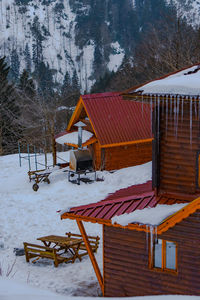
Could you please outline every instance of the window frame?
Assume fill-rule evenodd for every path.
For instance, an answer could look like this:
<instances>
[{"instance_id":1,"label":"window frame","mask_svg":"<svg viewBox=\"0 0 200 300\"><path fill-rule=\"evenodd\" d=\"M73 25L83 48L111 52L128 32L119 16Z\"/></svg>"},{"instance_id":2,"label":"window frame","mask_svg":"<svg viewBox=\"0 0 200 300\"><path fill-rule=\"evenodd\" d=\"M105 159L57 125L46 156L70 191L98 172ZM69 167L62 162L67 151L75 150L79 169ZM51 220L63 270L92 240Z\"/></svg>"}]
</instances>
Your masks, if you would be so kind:
<instances>
[{"instance_id":1,"label":"window frame","mask_svg":"<svg viewBox=\"0 0 200 300\"><path fill-rule=\"evenodd\" d=\"M155 242L158 240L154 238L153 242L153 246L151 250L151 243L150 241L149 250L149 267L151 270L161 272L173 274L177 275L178 271L178 245L176 241L169 240L159 239L162 240L162 250L161 254L162 256L161 260L162 264L161 268L155 267L154 264L155 245ZM175 269L172 269L166 268L166 244L167 242L172 243L174 243L176 247L175 252Z\"/></svg>"}]
</instances>

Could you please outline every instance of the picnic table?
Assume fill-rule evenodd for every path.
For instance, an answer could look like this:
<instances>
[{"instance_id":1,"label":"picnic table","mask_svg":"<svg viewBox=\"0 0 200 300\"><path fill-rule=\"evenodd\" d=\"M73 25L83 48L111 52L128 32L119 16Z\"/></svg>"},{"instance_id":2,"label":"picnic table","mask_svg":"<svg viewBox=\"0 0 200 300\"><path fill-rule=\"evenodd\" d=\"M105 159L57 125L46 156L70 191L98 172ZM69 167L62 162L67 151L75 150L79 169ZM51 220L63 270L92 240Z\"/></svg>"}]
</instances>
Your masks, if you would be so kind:
<instances>
[{"instance_id":1,"label":"picnic table","mask_svg":"<svg viewBox=\"0 0 200 300\"><path fill-rule=\"evenodd\" d=\"M28 243L24 243L24 246L26 258L27 263L30 259L31 258L35 258L33 262L39 259L40 258L46 258L53 259L54 261L54 265L57 267L59 263L65 262L69 262L74 263L74 261L78 258L81 262L81 255L79 255L79 250L82 242L83 242L82 238L78 239L76 238L72 238L64 236L48 235L50 236L46 236L38 238L36 239L42 241L44 245L44 246L33 244Z\"/></svg>"},{"instance_id":2,"label":"picnic table","mask_svg":"<svg viewBox=\"0 0 200 300\"><path fill-rule=\"evenodd\" d=\"M79 250L80 246L83 241L83 240L81 237L80 239L72 238L64 236L51 235L47 235L49 236L46 236L38 238L36 239L42 241L45 246L48 247L56 248L58 251L63 250L64 250L64 253L71 253L71 256L66 259L71 260L72 260L72 264L74 262L76 258L80 258L79 259L81 262L81 258L79 255Z\"/></svg>"}]
</instances>

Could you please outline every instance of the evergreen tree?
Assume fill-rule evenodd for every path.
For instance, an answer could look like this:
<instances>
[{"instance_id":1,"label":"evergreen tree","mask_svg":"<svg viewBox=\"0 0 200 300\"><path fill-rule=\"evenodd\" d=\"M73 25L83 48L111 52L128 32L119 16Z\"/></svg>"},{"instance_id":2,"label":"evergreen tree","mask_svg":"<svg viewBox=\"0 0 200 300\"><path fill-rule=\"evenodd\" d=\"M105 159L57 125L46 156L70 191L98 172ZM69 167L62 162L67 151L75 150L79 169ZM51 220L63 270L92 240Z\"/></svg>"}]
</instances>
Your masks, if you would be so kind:
<instances>
[{"instance_id":1,"label":"evergreen tree","mask_svg":"<svg viewBox=\"0 0 200 300\"><path fill-rule=\"evenodd\" d=\"M31 56L28 44L26 44L24 52L24 57L26 65L26 69L29 74L31 71Z\"/></svg>"},{"instance_id":2,"label":"evergreen tree","mask_svg":"<svg viewBox=\"0 0 200 300\"><path fill-rule=\"evenodd\" d=\"M72 92L72 85L70 76L68 71L66 71L66 73L64 77L63 84L61 90L61 91L63 95L68 94Z\"/></svg>"},{"instance_id":3,"label":"evergreen tree","mask_svg":"<svg viewBox=\"0 0 200 300\"><path fill-rule=\"evenodd\" d=\"M11 61L9 75L8 77L12 82L17 83L19 79L20 67L20 63L17 51L17 49L13 49L13 51L11 53Z\"/></svg>"},{"instance_id":4,"label":"evergreen tree","mask_svg":"<svg viewBox=\"0 0 200 300\"><path fill-rule=\"evenodd\" d=\"M8 78L9 68L5 61L5 57L0 58L0 155L8 153L11 153L16 150L17 142L20 134L20 130L16 124L16 120L19 115L19 109L16 103L16 96L15 91L13 85L8 83Z\"/></svg>"},{"instance_id":5,"label":"evergreen tree","mask_svg":"<svg viewBox=\"0 0 200 300\"><path fill-rule=\"evenodd\" d=\"M42 43L44 40L44 38L41 32L41 27L39 22L39 18L36 16L35 15L31 29L33 35L34 41L33 46L32 44L33 56L33 60L35 67L35 72L36 72L40 71L38 69L40 63L42 62L43 58L43 48Z\"/></svg>"},{"instance_id":6,"label":"evergreen tree","mask_svg":"<svg viewBox=\"0 0 200 300\"><path fill-rule=\"evenodd\" d=\"M29 78L29 75L27 71L25 70L24 69L20 77L18 88L28 96L30 97L34 97L35 95L35 86L32 78Z\"/></svg>"},{"instance_id":7,"label":"evergreen tree","mask_svg":"<svg viewBox=\"0 0 200 300\"><path fill-rule=\"evenodd\" d=\"M80 87L78 78L76 70L74 70L72 78L72 90L78 92L80 92Z\"/></svg>"},{"instance_id":8,"label":"evergreen tree","mask_svg":"<svg viewBox=\"0 0 200 300\"><path fill-rule=\"evenodd\" d=\"M54 86L52 70L49 68L49 64L47 62L47 66L44 62L40 62L40 63L38 66L38 68L36 74L36 78L38 85L38 91L40 95L45 96L52 96L54 93Z\"/></svg>"}]
</instances>

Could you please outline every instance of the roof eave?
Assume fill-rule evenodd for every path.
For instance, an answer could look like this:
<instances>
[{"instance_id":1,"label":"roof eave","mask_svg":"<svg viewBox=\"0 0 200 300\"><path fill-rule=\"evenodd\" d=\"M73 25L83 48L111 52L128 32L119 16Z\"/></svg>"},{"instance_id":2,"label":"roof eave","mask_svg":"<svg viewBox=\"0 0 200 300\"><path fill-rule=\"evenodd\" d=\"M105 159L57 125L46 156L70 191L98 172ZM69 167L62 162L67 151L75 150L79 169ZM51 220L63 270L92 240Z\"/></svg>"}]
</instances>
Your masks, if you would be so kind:
<instances>
[{"instance_id":1,"label":"roof eave","mask_svg":"<svg viewBox=\"0 0 200 300\"><path fill-rule=\"evenodd\" d=\"M123 146L136 144L145 143L151 142L153 141L153 137L151 138L149 138L137 140L124 142L119 143L107 144L100 144L100 147L103 148L107 148L114 147Z\"/></svg>"},{"instance_id":2,"label":"roof eave","mask_svg":"<svg viewBox=\"0 0 200 300\"><path fill-rule=\"evenodd\" d=\"M112 224L114 223L109 219L107 220L98 218L94 218L83 216L78 215L70 213L66 213L62 214L61 219L67 219L80 220L82 221L96 223L104 225L116 227L125 229L141 231L148 233L152 231L153 231L153 233L161 234L174 226L193 213L198 209L200 209L200 197L197 198L184 207L172 215L163 220L161 224L157 226L153 225L151 226L147 224L142 225L138 224L129 223L127 226L123 226L117 223Z\"/></svg>"}]
</instances>

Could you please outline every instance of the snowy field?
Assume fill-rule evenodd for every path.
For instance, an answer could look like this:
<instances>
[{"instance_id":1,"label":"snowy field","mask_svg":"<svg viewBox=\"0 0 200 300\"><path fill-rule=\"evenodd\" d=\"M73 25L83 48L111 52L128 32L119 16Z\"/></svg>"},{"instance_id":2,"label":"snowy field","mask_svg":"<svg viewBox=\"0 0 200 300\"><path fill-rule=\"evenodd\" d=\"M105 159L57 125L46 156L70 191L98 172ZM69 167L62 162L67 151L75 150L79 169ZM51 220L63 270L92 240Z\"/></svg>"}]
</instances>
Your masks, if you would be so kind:
<instances>
[{"instance_id":1,"label":"snowy field","mask_svg":"<svg viewBox=\"0 0 200 300\"><path fill-rule=\"evenodd\" d=\"M39 261L34 264L25 262L25 256L15 256L13 250L15 247L22 248L24 241L37 243L36 238L45 235L54 234L63 236L66 231L79 232L75 221L65 220L61 221L58 211L70 207L93 202L103 199L110 193L114 192L119 189L135 184L143 183L151 179L151 163L149 163L139 166L119 170L113 173L105 172L98 172L98 178L104 178L104 182L96 182L92 184L81 183L80 186L69 183L67 179L67 173L58 170L53 172L50 177L51 184L41 183L38 191L34 192L27 176L28 162L23 159L21 169L19 166L18 155L9 155L0 157L0 271L0 296L0 300L67 300L72 299L72 296L77 296L75 300L93 300L89 297L96 297L101 294L89 257L84 257L82 262L77 261L73 264L62 264L55 268L52 261L48 260ZM177 300L182 299L187 300L200 299L200 297L178 296L173 296L156 296L128 298L131 300ZM88 234L101 236L101 225L88 223L84 223ZM96 257L102 272L102 246L101 244ZM68 159L68 153L59 153L59 156ZM7 271L13 266L13 269L8 278L6 275ZM32 161L32 169L34 169L34 165Z\"/></svg>"},{"instance_id":2,"label":"snowy field","mask_svg":"<svg viewBox=\"0 0 200 300\"><path fill-rule=\"evenodd\" d=\"M54 171L49 177L51 184L41 183L38 191L34 192L32 189L33 182L30 183L27 175L28 167L28 162L22 159L22 168L19 167L18 154L0 157L0 261L4 279L5 278L8 267L14 264L13 270L9 277L22 284L28 283L28 285L66 296L98 296L100 292L94 271L87 255L82 262L76 261L75 264L62 264L56 269L51 260L39 260L34 264L25 262L25 256L15 256L13 248L23 248L23 242L28 242L37 243L37 238L48 234L63 235L68 231L79 233L75 221L69 220L65 220L61 221L58 210L64 210L70 207L95 202L103 199L110 193L114 192L119 189L135 184L143 183L151 179L151 163L124 169L111 173L105 171L96 173L99 178L104 178L104 182L97 182L90 184L86 184L81 182L80 186L68 182L67 173L60 170ZM97 224L85 223L85 227L88 234L101 236L102 226ZM96 258L102 270L102 245L100 244ZM69 153L60 153L59 156L67 159ZM0 299L2 300L1 290L0 288ZM35 166L32 162L32 170Z\"/></svg>"}]
</instances>

